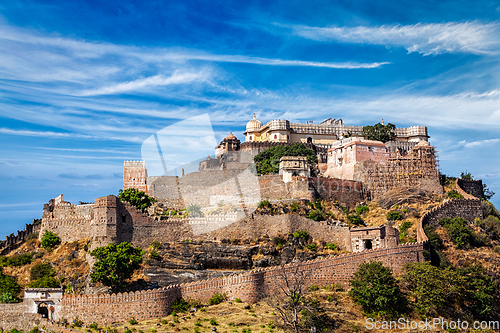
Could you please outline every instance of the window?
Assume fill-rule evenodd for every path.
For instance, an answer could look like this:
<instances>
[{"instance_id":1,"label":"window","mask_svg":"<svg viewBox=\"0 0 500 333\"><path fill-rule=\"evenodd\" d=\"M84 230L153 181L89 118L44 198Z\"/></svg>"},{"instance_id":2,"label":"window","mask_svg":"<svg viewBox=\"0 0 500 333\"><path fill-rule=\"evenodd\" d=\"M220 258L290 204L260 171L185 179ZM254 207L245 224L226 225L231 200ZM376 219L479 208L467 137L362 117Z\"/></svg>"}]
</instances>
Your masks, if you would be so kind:
<instances>
[{"instance_id":1,"label":"window","mask_svg":"<svg viewBox=\"0 0 500 333\"><path fill-rule=\"evenodd\" d=\"M252 140L252 136L251 137L250 135L249 140Z\"/></svg>"},{"instance_id":2,"label":"window","mask_svg":"<svg viewBox=\"0 0 500 333\"><path fill-rule=\"evenodd\" d=\"M274 139L277 139L277 135L274 135Z\"/></svg>"}]
</instances>

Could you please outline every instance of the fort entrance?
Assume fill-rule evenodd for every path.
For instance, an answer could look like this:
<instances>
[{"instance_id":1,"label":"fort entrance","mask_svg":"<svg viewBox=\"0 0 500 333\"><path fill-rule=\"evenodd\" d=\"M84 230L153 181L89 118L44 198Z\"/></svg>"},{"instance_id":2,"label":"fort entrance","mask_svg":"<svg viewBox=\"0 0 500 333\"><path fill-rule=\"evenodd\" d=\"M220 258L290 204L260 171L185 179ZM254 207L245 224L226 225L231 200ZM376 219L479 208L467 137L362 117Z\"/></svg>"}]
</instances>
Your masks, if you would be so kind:
<instances>
[{"instance_id":1,"label":"fort entrance","mask_svg":"<svg viewBox=\"0 0 500 333\"><path fill-rule=\"evenodd\" d=\"M38 304L38 308L37 313L42 315L43 318L48 318L49 316L49 308L47 304L43 302L43 303Z\"/></svg>"}]
</instances>

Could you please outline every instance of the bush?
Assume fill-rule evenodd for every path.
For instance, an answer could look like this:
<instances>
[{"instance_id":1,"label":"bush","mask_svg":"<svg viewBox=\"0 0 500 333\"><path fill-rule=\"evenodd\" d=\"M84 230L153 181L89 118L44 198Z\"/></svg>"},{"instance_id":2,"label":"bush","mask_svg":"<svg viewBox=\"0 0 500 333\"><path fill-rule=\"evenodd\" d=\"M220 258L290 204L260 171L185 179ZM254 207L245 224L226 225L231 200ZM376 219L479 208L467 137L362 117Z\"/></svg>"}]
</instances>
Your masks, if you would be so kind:
<instances>
[{"instance_id":1,"label":"bush","mask_svg":"<svg viewBox=\"0 0 500 333\"><path fill-rule=\"evenodd\" d=\"M462 218L458 217L453 219L449 218L444 218L439 221L439 224L443 226L446 230L448 235L457 248L462 249L468 248L471 244L473 239L473 232L467 225L468 222Z\"/></svg>"},{"instance_id":2,"label":"bush","mask_svg":"<svg viewBox=\"0 0 500 333\"><path fill-rule=\"evenodd\" d=\"M315 284L313 285L311 285L309 289L311 290L309 291L317 291L319 288L319 286Z\"/></svg>"},{"instance_id":3,"label":"bush","mask_svg":"<svg viewBox=\"0 0 500 333\"><path fill-rule=\"evenodd\" d=\"M219 324L217 322L216 319L210 319L210 325L214 325L215 326Z\"/></svg>"},{"instance_id":4,"label":"bush","mask_svg":"<svg viewBox=\"0 0 500 333\"><path fill-rule=\"evenodd\" d=\"M267 208L271 208L272 206L272 204L267 200L263 200L259 202L258 207L260 209Z\"/></svg>"},{"instance_id":5,"label":"bush","mask_svg":"<svg viewBox=\"0 0 500 333\"><path fill-rule=\"evenodd\" d=\"M175 314L179 312L183 313L187 311L189 309L190 305L190 303L182 298L179 298L173 303L172 308L172 315L175 316L174 314L175 312Z\"/></svg>"},{"instance_id":6,"label":"bush","mask_svg":"<svg viewBox=\"0 0 500 333\"><path fill-rule=\"evenodd\" d=\"M462 196L458 191L454 190L450 190L447 194L448 198L453 199L459 199L463 198L463 194Z\"/></svg>"},{"instance_id":7,"label":"bush","mask_svg":"<svg viewBox=\"0 0 500 333\"><path fill-rule=\"evenodd\" d=\"M282 244L282 245L287 243L287 242L284 238L280 236L277 236L272 238L272 243L277 246L277 245Z\"/></svg>"},{"instance_id":8,"label":"bush","mask_svg":"<svg viewBox=\"0 0 500 333\"><path fill-rule=\"evenodd\" d=\"M57 234L54 233L50 231L46 230L41 240L41 246L45 248L46 250L51 251L52 248L59 244L60 244L60 239Z\"/></svg>"},{"instance_id":9,"label":"bush","mask_svg":"<svg viewBox=\"0 0 500 333\"><path fill-rule=\"evenodd\" d=\"M317 245L313 243L309 244L308 243L307 248L308 250L314 252L317 250Z\"/></svg>"},{"instance_id":10,"label":"bush","mask_svg":"<svg viewBox=\"0 0 500 333\"><path fill-rule=\"evenodd\" d=\"M235 298L234 302L237 303L241 303L241 301L242 303L241 298Z\"/></svg>"},{"instance_id":11,"label":"bush","mask_svg":"<svg viewBox=\"0 0 500 333\"><path fill-rule=\"evenodd\" d=\"M226 296L226 294L224 293L215 293L212 298L209 299L209 304L211 305L215 305L219 304L225 300Z\"/></svg>"},{"instance_id":12,"label":"bush","mask_svg":"<svg viewBox=\"0 0 500 333\"><path fill-rule=\"evenodd\" d=\"M150 254L150 258L157 260L161 260L161 257L159 253L155 250L151 250L149 256Z\"/></svg>"},{"instance_id":13,"label":"bush","mask_svg":"<svg viewBox=\"0 0 500 333\"><path fill-rule=\"evenodd\" d=\"M411 221L406 221L402 222L399 228L400 233L403 232L405 232L413 226L411 225L413 225Z\"/></svg>"},{"instance_id":14,"label":"bush","mask_svg":"<svg viewBox=\"0 0 500 333\"><path fill-rule=\"evenodd\" d=\"M359 215L355 214L349 214L351 215L347 215L348 220L353 224L358 226L363 225L365 224L363 220Z\"/></svg>"},{"instance_id":15,"label":"bush","mask_svg":"<svg viewBox=\"0 0 500 333\"><path fill-rule=\"evenodd\" d=\"M435 248L436 249L442 249L443 247L443 242L441 238L437 233L435 227L432 225L428 225L424 226L424 231L429 240L431 246Z\"/></svg>"},{"instance_id":16,"label":"bush","mask_svg":"<svg viewBox=\"0 0 500 333\"><path fill-rule=\"evenodd\" d=\"M118 197L119 197L121 202L129 202L130 204L145 213L148 207L149 208L153 203L157 201L156 199L147 195L144 191L140 191L134 188L129 188L124 191L120 188Z\"/></svg>"},{"instance_id":17,"label":"bush","mask_svg":"<svg viewBox=\"0 0 500 333\"><path fill-rule=\"evenodd\" d=\"M301 238L305 240L308 240L310 236L307 230L299 230L295 232L294 231L293 236L296 238Z\"/></svg>"},{"instance_id":18,"label":"bush","mask_svg":"<svg viewBox=\"0 0 500 333\"><path fill-rule=\"evenodd\" d=\"M129 321L130 326L131 325L135 325L139 323L138 322L135 318L136 317L132 317Z\"/></svg>"},{"instance_id":19,"label":"bush","mask_svg":"<svg viewBox=\"0 0 500 333\"><path fill-rule=\"evenodd\" d=\"M98 324L95 322L94 322L90 324L89 327L89 328L97 330L98 328Z\"/></svg>"},{"instance_id":20,"label":"bush","mask_svg":"<svg viewBox=\"0 0 500 333\"><path fill-rule=\"evenodd\" d=\"M254 161L256 165L258 174L260 175L272 173L277 174L279 171L279 161L281 157L286 156L306 156L308 161L309 165L312 165L318 163L317 154L312 150L307 148L305 144L300 143L296 143L291 146L280 146L272 147L261 152L254 157Z\"/></svg>"},{"instance_id":21,"label":"bush","mask_svg":"<svg viewBox=\"0 0 500 333\"><path fill-rule=\"evenodd\" d=\"M32 328L28 333L38 333L39 331L38 326L37 328L36 326Z\"/></svg>"},{"instance_id":22,"label":"bush","mask_svg":"<svg viewBox=\"0 0 500 333\"><path fill-rule=\"evenodd\" d=\"M31 254L26 254L14 255L10 257L1 256L0 259L0 267L10 266L11 267L17 267L26 265L32 263L34 259Z\"/></svg>"},{"instance_id":23,"label":"bush","mask_svg":"<svg viewBox=\"0 0 500 333\"><path fill-rule=\"evenodd\" d=\"M369 211L369 210L368 206L364 205L360 206L362 205L356 207L356 213L358 214L362 214Z\"/></svg>"},{"instance_id":24,"label":"bush","mask_svg":"<svg viewBox=\"0 0 500 333\"><path fill-rule=\"evenodd\" d=\"M57 274L49 263L39 263L37 264L31 268L30 273L30 280L33 281L45 277L53 277Z\"/></svg>"},{"instance_id":25,"label":"bush","mask_svg":"<svg viewBox=\"0 0 500 333\"><path fill-rule=\"evenodd\" d=\"M325 245L325 249L334 250L338 249L337 248L337 246L333 243L329 243Z\"/></svg>"},{"instance_id":26,"label":"bush","mask_svg":"<svg viewBox=\"0 0 500 333\"><path fill-rule=\"evenodd\" d=\"M317 210L313 210L309 212L306 215L307 218L316 221L323 221L324 219L323 213L321 211Z\"/></svg>"},{"instance_id":27,"label":"bush","mask_svg":"<svg viewBox=\"0 0 500 333\"><path fill-rule=\"evenodd\" d=\"M153 248L158 249L161 247L161 243L158 241L153 241L152 244Z\"/></svg>"},{"instance_id":28,"label":"bush","mask_svg":"<svg viewBox=\"0 0 500 333\"><path fill-rule=\"evenodd\" d=\"M74 320L73 326L74 325L76 327L82 327L83 325L83 321L78 319L78 318L77 316Z\"/></svg>"},{"instance_id":29,"label":"bush","mask_svg":"<svg viewBox=\"0 0 500 333\"><path fill-rule=\"evenodd\" d=\"M404 217L402 213L398 211L394 210L395 211L389 211L386 215L387 219L391 221L402 220Z\"/></svg>"},{"instance_id":30,"label":"bush","mask_svg":"<svg viewBox=\"0 0 500 333\"><path fill-rule=\"evenodd\" d=\"M42 277L37 279L38 280L33 281L29 284L29 288L56 288L60 287L60 283L52 276L46 276Z\"/></svg>"},{"instance_id":31,"label":"bush","mask_svg":"<svg viewBox=\"0 0 500 333\"><path fill-rule=\"evenodd\" d=\"M291 204L290 207L291 211L294 212L298 212L300 209L299 204L295 202Z\"/></svg>"},{"instance_id":32,"label":"bush","mask_svg":"<svg viewBox=\"0 0 500 333\"><path fill-rule=\"evenodd\" d=\"M357 304L361 305L365 314L391 318L398 316L405 307L406 301L398 286L390 268L384 266L379 262L373 261L361 264L350 281L352 287L349 294Z\"/></svg>"}]
</instances>

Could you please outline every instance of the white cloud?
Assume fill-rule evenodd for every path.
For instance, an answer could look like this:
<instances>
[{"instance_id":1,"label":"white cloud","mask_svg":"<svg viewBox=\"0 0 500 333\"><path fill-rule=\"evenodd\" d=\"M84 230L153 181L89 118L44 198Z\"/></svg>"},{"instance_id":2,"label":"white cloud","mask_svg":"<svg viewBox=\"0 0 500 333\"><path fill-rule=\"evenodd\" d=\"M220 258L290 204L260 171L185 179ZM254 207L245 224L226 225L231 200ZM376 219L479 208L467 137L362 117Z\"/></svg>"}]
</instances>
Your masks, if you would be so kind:
<instances>
[{"instance_id":1,"label":"white cloud","mask_svg":"<svg viewBox=\"0 0 500 333\"><path fill-rule=\"evenodd\" d=\"M23 136L45 137L60 138L76 138L80 139L85 138L94 138L94 136L80 134L72 133L63 133L48 131L40 131L20 130L16 130L5 128L0 128L0 134L16 135Z\"/></svg>"},{"instance_id":2,"label":"white cloud","mask_svg":"<svg viewBox=\"0 0 500 333\"><path fill-rule=\"evenodd\" d=\"M113 85L92 90L86 90L81 93L81 96L107 95L112 94L116 94L139 90L143 88L147 88L180 84L192 83L192 82L205 80L206 76L203 72L199 73L186 73L175 72L170 77L165 77L162 75L157 75L146 78Z\"/></svg>"},{"instance_id":3,"label":"white cloud","mask_svg":"<svg viewBox=\"0 0 500 333\"><path fill-rule=\"evenodd\" d=\"M404 47L410 52L417 52L426 55L433 55L445 53L462 52L476 54L498 54L500 50L500 25L496 23L484 24L477 22L452 23L438 23L406 25L385 25L373 27L364 26L352 27L324 27L292 26L293 31L296 35L306 38L321 41L336 41L344 43L352 43L369 44Z\"/></svg>"},{"instance_id":4,"label":"white cloud","mask_svg":"<svg viewBox=\"0 0 500 333\"><path fill-rule=\"evenodd\" d=\"M500 139L488 139L486 140L476 141L468 143L463 144L466 148L470 148L482 146L486 145L500 142Z\"/></svg>"}]
</instances>

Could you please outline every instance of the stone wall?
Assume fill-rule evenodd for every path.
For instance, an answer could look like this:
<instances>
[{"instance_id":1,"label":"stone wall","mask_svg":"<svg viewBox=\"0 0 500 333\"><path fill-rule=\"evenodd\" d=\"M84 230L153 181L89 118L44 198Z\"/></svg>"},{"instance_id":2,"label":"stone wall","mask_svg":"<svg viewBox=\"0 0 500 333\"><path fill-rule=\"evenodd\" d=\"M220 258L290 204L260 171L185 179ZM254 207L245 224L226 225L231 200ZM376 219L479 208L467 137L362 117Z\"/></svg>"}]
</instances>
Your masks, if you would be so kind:
<instances>
[{"instance_id":1,"label":"stone wall","mask_svg":"<svg viewBox=\"0 0 500 333\"><path fill-rule=\"evenodd\" d=\"M272 267L250 271L239 275L172 286L155 290L108 295L82 296L65 295L62 301L63 307L63 317L71 320L77 317L82 318L86 323L97 322L101 325L119 321L127 321L132 317L141 320L163 317L169 315L171 306L176 299L180 297L198 299L205 302L216 293L225 293L229 299L241 298L245 302L255 302L263 297L272 293L278 293L282 280L282 267ZM305 262L299 266L288 264L283 268L290 274L297 270L305 272L309 275L309 280L310 285L316 284L320 286L340 283L346 288L351 277L361 263L372 260L379 261L396 272L400 272L404 264L424 260L422 254L424 243L415 243L390 248L365 251L358 254L348 254Z\"/></svg>"},{"instance_id":2,"label":"stone wall","mask_svg":"<svg viewBox=\"0 0 500 333\"><path fill-rule=\"evenodd\" d=\"M351 250L350 244L349 229L348 227L333 225L325 221L314 221L298 215L287 214L271 216L256 215L246 218L228 226L197 237L199 239L207 240L238 239L242 240L247 239L254 240L262 236L274 237L279 236L283 236L298 230L307 230L308 232L315 241L323 241L327 243L334 243L344 250Z\"/></svg>"},{"instance_id":3,"label":"stone wall","mask_svg":"<svg viewBox=\"0 0 500 333\"><path fill-rule=\"evenodd\" d=\"M30 224L25 224L25 228L22 230L18 230L16 234L11 236L6 236L6 241L0 241L0 248L2 251L9 251L13 248L15 244L20 242L24 242L29 235L33 233L39 232L41 227L41 219L33 219L33 222Z\"/></svg>"},{"instance_id":4,"label":"stone wall","mask_svg":"<svg viewBox=\"0 0 500 333\"><path fill-rule=\"evenodd\" d=\"M14 328L28 330L36 326L40 327L42 322L44 322L40 314L26 313L26 307L23 303L5 304L0 304L0 329L7 331L14 329Z\"/></svg>"},{"instance_id":5,"label":"stone wall","mask_svg":"<svg viewBox=\"0 0 500 333\"><path fill-rule=\"evenodd\" d=\"M484 196L482 180L468 180L457 178L456 181L456 187L458 192L464 196L464 198L468 198L468 194L469 195L476 198L483 198Z\"/></svg>"},{"instance_id":6,"label":"stone wall","mask_svg":"<svg viewBox=\"0 0 500 333\"><path fill-rule=\"evenodd\" d=\"M315 198L320 198L338 202L349 207L354 207L359 203L365 200L365 191L364 189L363 182L330 178L316 177L311 177L309 180L309 187L315 190Z\"/></svg>"},{"instance_id":7,"label":"stone wall","mask_svg":"<svg viewBox=\"0 0 500 333\"><path fill-rule=\"evenodd\" d=\"M439 173L437 169L437 164L434 147L431 146L424 142L421 142L406 155L402 156L398 154L389 158L385 164L380 164L373 161L366 161L356 164L354 174L355 179L364 183L365 188L371 192L372 199L376 199L388 191L401 188L418 188L425 191L439 194L443 193L443 188L440 183Z\"/></svg>"}]
</instances>

